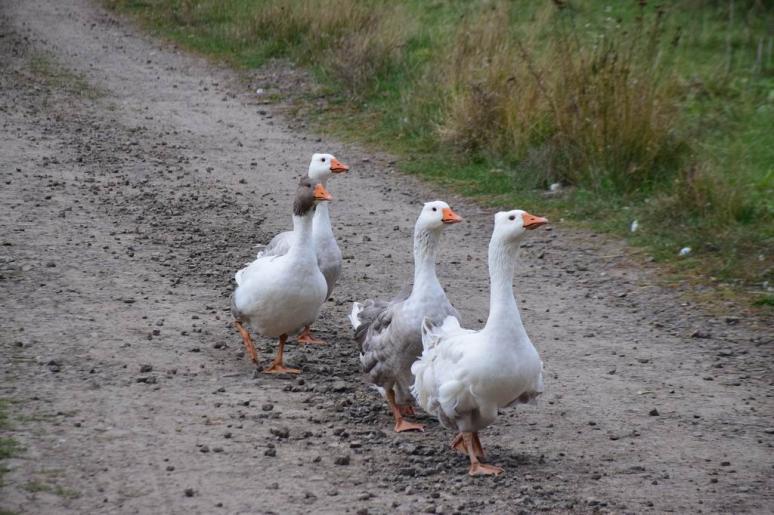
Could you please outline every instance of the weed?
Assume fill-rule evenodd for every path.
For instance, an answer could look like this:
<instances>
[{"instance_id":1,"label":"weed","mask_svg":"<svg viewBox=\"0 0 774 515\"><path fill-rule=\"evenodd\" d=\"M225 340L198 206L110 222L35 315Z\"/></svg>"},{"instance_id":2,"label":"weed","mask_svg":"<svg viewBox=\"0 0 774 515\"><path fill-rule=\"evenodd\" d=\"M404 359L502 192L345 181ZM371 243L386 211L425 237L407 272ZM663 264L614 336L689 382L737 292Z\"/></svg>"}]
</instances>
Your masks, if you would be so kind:
<instances>
[{"instance_id":1,"label":"weed","mask_svg":"<svg viewBox=\"0 0 774 515\"><path fill-rule=\"evenodd\" d=\"M50 493L66 499L75 499L80 497L80 493L74 490L65 488L58 485L54 485L38 480L31 480L22 486L23 489L31 493L37 493L39 492Z\"/></svg>"}]
</instances>

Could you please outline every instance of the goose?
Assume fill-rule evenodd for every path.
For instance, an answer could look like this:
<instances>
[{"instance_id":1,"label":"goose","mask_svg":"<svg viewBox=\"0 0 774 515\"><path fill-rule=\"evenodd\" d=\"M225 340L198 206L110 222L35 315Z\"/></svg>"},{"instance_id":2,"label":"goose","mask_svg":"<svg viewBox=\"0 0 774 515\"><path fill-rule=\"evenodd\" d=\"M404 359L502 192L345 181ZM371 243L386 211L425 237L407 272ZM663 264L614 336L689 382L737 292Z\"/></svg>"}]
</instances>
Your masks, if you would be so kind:
<instances>
[{"instance_id":1,"label":"goose","mask_svg":"<svg viewBox=\"0 0 774 515\"><path fill-rule=\"evenodd\" d=\"M405 287L404 292L389 302L369 299L362 303L355 302L349 317L355 332L355 340L359 343L362 368L368 379L385 396L395 421L394 432L425 429L423 425L404 420L402 416L414 414L410 389L413 380L410 368L422 351L421 326L424 317L439 323L448 316L459 316L449 301L435 273L435 259L443 227L463 221L443 200L425 203L414 228L414 277L413 286L409 293Z\"/></svg>"},{"instance_id":2,"label":"goose","mask_svg":"<svg viewBox=\"0 0 774 515\"><path fill-rule=\"evenodd\" d=\"M329 214L328 204L324 203L317 206L314 216L312 235L315 243L318 265L326 280L327 286L326 300L330 297L341 273L342 263L342 255L332 230ZM307 175L310 179L319 181L326 189L328 179L334 174L347 172L350 168L336 159L333 155L325 153L315 153L312 157L309 166ZM290 249L293 231L285 231L278 234L258 253L258 257L283 255ZM322 344L326 342L312 336L309 325L306 325L297 340L304 344Z\"/></svg>"},{"instance_id":3,"label":"goose","mask_svg":"<svg viewBox=\"0 0 774 515\"><path fill-rule=\"evenodd\" d=\"M484 453L477 433L494 422L499 409L513 404L530 402L543 391L542 362L523 325L512 289L513 276L519 244L528 230L532 230L547 223L547 219L518 210L495 214L494 229L489 246L490 302L490 314L484 328L478 331L461 328L458 318L448 316L441 323L426 317L422 325L423 354L410 368L415 377L412 392L419 406L436 417L445 426L459 432L452 442L452 448L470 456L470 476L502 473L502 468L481 463Z\"/></svg>"},{"instance_id":4,"label":"goose","mask_svg":"<svg viewBox=\"0 0 774 515\"><path fill-rule=\"evenodd\" d=\"M247 351L252 361L257 365L258 357L249 332L243 325L248 325L261 335L279 338L279 347L271 366L264 371L270 373L300 373L298 369L284 367L284 347L289 334L294 334L315 320L323 303L326 299L327 283L318 265L312 233L313 229L313 214L318 203L332 200L332 197L320 182L304 177L299 182L293 206L293 236L288 251L281 255L262 256L235 274L237 287L232 296L231 310Z\"/></svg>"}]
</instances>

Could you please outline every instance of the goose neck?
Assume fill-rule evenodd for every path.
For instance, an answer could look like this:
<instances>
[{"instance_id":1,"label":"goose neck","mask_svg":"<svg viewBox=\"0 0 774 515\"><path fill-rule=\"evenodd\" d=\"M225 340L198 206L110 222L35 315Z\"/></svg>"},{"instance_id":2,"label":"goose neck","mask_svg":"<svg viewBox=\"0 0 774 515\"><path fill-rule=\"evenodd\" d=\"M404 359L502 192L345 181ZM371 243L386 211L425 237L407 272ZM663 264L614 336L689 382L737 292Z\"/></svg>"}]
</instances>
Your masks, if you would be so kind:
<instances>
[{"instance_id":1,"label":"goose neck","mask_svg":"<svg viewBox=\"0 0 774 515\"><path fill-rule=\"evenodd\" d=\"M315 251L314 242L312 238L313 228L313 213L307 213L301 216L293 215L293 239L289 253L298 256L310 255L314 257Z\"/></svg>"},{"instance_id":2,"label":"goose neck","mask_svg":"<svg viewBox=\"0 0 774 515\"><path fill-rule=\"evenodd\" d=\"M490 243L488 260L490 277L490 312L485 328L490 329L515 331L519 333L524 331L513 290L512 285L518 251L518 247L506 244L493 238Z\"/></svg>"},{"instance_id":3,"label":"goose neck","mask_svg":"<svg viewBox=\"0 0 774 515\"><path fill-rule=\"evenodd\" d=\"M317 205L313 220L313 224L315 237L326 237L333 234L330 221L328 202L322 202Z\"/></svg>"},{"instance_id":4,"label":"goose neck","mask_svg":"<svg viewBox=\"0 0 774 515\"><path fill-rule=\"evenodd\" d=\"M442 293L442 289L436 275L436 255L440 237L440 230L430 230L415 228L414 243L413 254L414 252L414 280L412 294L436 293L439 289Z\"/></svg>"}]
</instances>

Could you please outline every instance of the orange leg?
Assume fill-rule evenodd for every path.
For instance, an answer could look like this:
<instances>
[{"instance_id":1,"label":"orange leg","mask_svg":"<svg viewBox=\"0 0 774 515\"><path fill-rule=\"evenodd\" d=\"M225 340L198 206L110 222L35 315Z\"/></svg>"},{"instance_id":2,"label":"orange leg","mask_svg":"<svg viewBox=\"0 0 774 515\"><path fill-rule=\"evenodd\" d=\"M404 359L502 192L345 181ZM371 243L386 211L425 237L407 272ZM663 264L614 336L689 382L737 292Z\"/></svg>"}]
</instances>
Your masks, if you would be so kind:
<instances>
[{"instance_id":1,"label":"orange leg","mask_svg":"<svg viewBox=\"0 0 774 515\"><path fill-rule=\"evenodd\" d=\"M424 431L424 425L410 422L404 420L399 408L395 401L395 396L394 391L390 388L387 392L387 399L392 413L395 420L395 426L394 428L395 432L400 432L412 430Z\"/></svg>"},{"instance_id":2,"label":"orange leg","mask_svg":"<svg viewBox=\"0 0 774 515\"><path fill-rule=\"evenodd\" d=\"M450 445L451 448L464 455L468 455L468 450L463 439L463 433L459 432L452 441Z\"/></svg>"},{"instance_id":3,"label":"orange leg","mask_svg":"<svg viewBox=\"0 0 774 515\"><path fill-rule=\"evenodd\" d=\"M279 344L277 353L270 367L263 371L267 373L289 373L296 374L300 373L300 369L288 368L284 366L284 348L287 337L287 333L279 336Z\"/></svg>"},{"instance_id":4,"label":"orange leg","mask_svg":"<svg viewBox=\"0 0 774 515\"><path fill-rule=\"evenodd\" d=\"M302 344L326 344L326 342L322 340L316 338L311 334L309 325L306 325L301 333L298 338L298 342Z\"/></svg>"},{"instance_id":5,"label":"orange leg","mask_svg":"<svg viewBox=\"0 0 774 515\"><path fill-rule=\"evenodd\" d=\"M397 405L398 408L402 416L415 416L416 414L415 410L413 406L409 404L405 405Z\"/></svg>"},{"instance_id":6,"label":"orange leg","mask_svg":"<svg viewBox=\"0 0 774 515\"><path fill-rule=\"evenodd\" d=\"M502 473L503 469L496 466L484 464L480 462L475 450L476 445L475 441L478 441L478 445L480 448L480 442L476 433L464 432L466 433L461 433L465 447L468 449L470 461L469 475L473 476L480 475L498 475Z\"/></svg>"},{"instance_id":7,"label":"orange leg","mask_svg":"<svg viewBox=\"0 0 774 515\"><path fill-rule=\"evenodd\" d=\"M258 363L258 355L249 333L244 327L240 321L235 321L235 325L239 331L242 337L244 345L249 356L252 362L257 365Z\"/></svg>"}]
</instances>

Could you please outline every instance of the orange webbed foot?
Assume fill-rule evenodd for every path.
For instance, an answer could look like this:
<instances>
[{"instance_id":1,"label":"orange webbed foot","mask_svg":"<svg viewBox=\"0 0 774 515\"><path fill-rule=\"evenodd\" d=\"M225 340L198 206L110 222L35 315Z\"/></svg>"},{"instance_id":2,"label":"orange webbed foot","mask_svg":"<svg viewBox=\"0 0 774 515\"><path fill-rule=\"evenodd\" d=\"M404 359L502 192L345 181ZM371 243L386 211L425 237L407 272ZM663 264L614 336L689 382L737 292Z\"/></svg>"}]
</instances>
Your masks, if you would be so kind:
<instances>
[{"instance_id":1,"label":"orange webbed foot","mask_svg":"<svg viewBox=\"0 0 774 515\"><path fill-rule=\"evenodd\" d=\"M474 463L470 465L468 474L471 476L486 475L492 475L496 476L503 473L503 469L497 466L480 463Z\"/></svg>"},{"instance_id":2,"label":"orange webbed foot","mask_svg":"<svg viewBox=\"0 0 774 515\"><path fill-rule=\"evenodd\" d=\"M306 326L298 338L298 342L301 344L324 344L328 343L323 340L316 338L311 334L309 326Z\"/></svg>"},{"instance_id":3,"label":"orange webbed foot","mask_svg":"<svg viewBox=\"0 0 774 515\"><path fill-rule=\"evenodd\" d=\"M399 433L402 432L415 430L417 431L424 432L424 425L422 424L410 422L402 419L395 423L394 431Z\"/></svg>"},{"instance_id":4,"label":"orange webbed foot","mask_svg":"<svg viewBox=\"0 0 774 515\"><path fill-rule=\"evenodd\" d=\"M264 369L264 373L275 374L287 373L292 374L298 374L302 371L300 369L292 368L285 367L284 365L275 363L268 368Z\"/></svg>"}]
</instances>

